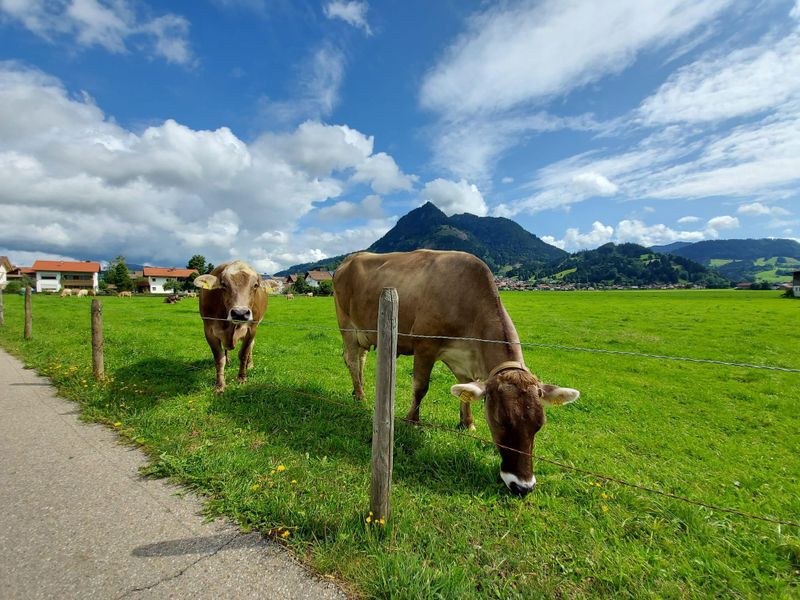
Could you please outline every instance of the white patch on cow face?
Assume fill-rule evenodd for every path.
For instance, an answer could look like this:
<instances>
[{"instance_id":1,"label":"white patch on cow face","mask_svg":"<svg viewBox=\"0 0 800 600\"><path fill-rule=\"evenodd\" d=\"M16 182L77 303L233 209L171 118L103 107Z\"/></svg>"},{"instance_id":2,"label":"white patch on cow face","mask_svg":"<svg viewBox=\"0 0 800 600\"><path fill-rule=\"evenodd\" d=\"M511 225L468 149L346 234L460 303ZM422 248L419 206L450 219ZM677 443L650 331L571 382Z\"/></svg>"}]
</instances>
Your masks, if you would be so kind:
<instances>
[{"instance_id":1,"label":"white patch on cow face","mask_svg":"<svg viewBox=\"0 0 800 600\"><path fill-rule=\"evenodd\" d=\"M532 475L530 480L522 480L513 474L501 471L500 476L511 492L524 494L530 492L536 484L536 480L535 475Z\"/></svg>"},{"instance_id":2,"label":"white patch on cow face","mask_svg":"<svg viewBox=\"0 0 800 600\"><path fill-rule=\"evenodd\" d=\"M543 390L542 403L546 406L552 407L570 403L575 401L580 397L580 393L578 390L570 388L561 388L556 386L546 385L542 387Z\"/></svg>"},{"instance_id":3,"label":"white patch on cow face","mask_svg":"<svg viewBox=\"0 0 800 600\"><path fill-rule=\"evenodd\" d=\"M232 262L228 265L226 267L223 272L224 275L232 276L240 272L244 272L251 275L258 277L257 273L246 263L242 261L238 260Z\"/></svg>"}]
</instances>

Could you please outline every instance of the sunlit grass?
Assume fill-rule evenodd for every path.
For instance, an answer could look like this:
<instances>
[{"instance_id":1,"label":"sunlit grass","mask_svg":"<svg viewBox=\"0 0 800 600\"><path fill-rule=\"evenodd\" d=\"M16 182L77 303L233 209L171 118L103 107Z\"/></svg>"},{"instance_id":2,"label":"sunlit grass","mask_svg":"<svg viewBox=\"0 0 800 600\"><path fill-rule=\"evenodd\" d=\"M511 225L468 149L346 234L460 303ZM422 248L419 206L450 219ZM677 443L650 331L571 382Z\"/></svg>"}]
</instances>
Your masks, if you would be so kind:
<instances>
[{"instance_id":1,"label":"sunlit grass","mask_svg":"<svg viewBox=\"0 0 800 600\"><path fill-rule=\"evenodd\" d=\"M106 423L150 454L149 475L174 477L208 496L208 514L223 514L283 541L321 572L335 574L366 596L401 598L442 597L603 597L794 596L800 582L800 531L752 521L655 496L540 463L535 469L540 484L524 501L509 496L498 476L499 458L494 448L449 433L397 424L392 519L383 526L368 518L371 407L353 403L337 330L267 326L260 330L248 384L238 385L230 369L228 391L213 395L213 367L194 299L167 306L155 298L104 299L106 384L92 381L88 300L34 296L34 340L22 342L21 298L5 296L6 325L0 329L0 343L56 382L63 395L81 402L85 418ZM530 348L525 351L527 365L544 380L582 390L580 402L548 412L548 423L537 437L537 453L563 462L747 512L796 519L800 513L800 425L796 392L800 375L619 356ZM502 297L524 341L800 367L799 303L779 298L776 292L643 292L507 293ZM271 298L267 322L336 327L332 298ZM437 365L421 419L449 427L458 424L458 406L448 389L454 380L443 365ZM398 416L410 405L412 361L403 356L398 363ZM374 355L367 363L368 396L372 398ZM476 413L477 434L489 437L483 417Z\"/></svg>"}]
</instances>

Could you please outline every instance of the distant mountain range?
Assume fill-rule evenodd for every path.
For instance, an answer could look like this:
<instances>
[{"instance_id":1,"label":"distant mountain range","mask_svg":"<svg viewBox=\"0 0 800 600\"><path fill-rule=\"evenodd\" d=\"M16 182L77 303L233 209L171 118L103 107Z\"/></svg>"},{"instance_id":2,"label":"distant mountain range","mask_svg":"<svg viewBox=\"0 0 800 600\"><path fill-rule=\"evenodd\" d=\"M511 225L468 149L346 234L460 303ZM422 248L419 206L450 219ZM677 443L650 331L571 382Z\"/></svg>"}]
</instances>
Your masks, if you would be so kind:
<instances>
[{"instance_id":1,"label":"distant mountain range","mask_svg":"<svg viewBox=\"0 0 800 600\"><path fill-rule=\"evenodd\" d=\"M546 273L543 278L553 283L578 283L633 286L652 285L679 285L694 284L712 288L721 288L730 287L730 281L714 271L690 259L670 254L659 253L639 245L630 243L618 244L608 243L596 249L577 252L554 264L549 265Z\"/></svg>"},{"instance_id":2,"label":"distant mountain range","mask_svg":"<svg viewBox=\"0 0 800 600\"><path fill-rule=\"evenodd\" d=\"M480 217L466 213L449 217L432 203L428 202L404 215L390 231L366 249L371 252L382 253L414 250L420 248L443 250L458 250L471 253L481 258L495 273L506 273L519 270L534 271L549 263L567 257L568 253L543 241L523 228L515 222L505 218L491 217ZM297 264L275 275L281 275L318 269L334 270L347 255L341 255L310 263Z\"/></svg>"},{"instance_id":3,"label":"distant mountain range","mask_svg":"<svg viewBox=\"0 0 800 600\"><path fill-rule=\"evenodd\" d=\"M615 285L697 284L713 287L728 287L734 281L790 281L792 270L800 269L800 244L792 240L780 239L702 241L697 243L681 242L647 248L634 244L606 244L596 249L570 254L543 241L513 221L505 218L481 217L466 213L449 217L430 202L404 215L390 231L365 250L378 253L409 251L420 248L464 251L479 256L497 275L567 283L586 283ZM335 270L348 255L340 255L309 263L298 264L275 274L283 275L314 270Z\"/></svg>"},{"instance_id":4,"label":"distant mountain range","mask_svg":"<svg viewBox=\"0 0 800 600\"><path fill-rule=\"evenodd\" d=\"M650 247L653 252L668 253L696 261L705 266L713 268L722 275L735 281L763 281L774 282L791 280L793 271L800 270L800 242L788 239L732 239L703 241L694 243L678 242L669 245Z\"/></svg>"}]
</instances>

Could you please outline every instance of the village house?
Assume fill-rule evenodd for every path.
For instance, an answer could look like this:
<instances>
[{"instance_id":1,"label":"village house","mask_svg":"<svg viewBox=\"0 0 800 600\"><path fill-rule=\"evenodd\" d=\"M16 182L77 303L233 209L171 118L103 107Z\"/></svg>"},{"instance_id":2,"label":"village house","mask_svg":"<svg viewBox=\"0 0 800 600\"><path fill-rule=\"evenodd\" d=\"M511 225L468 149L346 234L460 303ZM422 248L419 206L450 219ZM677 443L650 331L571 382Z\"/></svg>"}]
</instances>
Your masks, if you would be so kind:
<instances>
[{"instance_id":1,"label":"village house","mask_svg":"<svg viewBox=\"0 0 800 600\"><path fill-rule=\"evenodd\" d=\"M63 289L92 290L97 291L99 283L98 277L101 267L100 263L88 261L82 262L36 260L31 268L35 275L35 288L37 292L59 292Z\"/></svg>"},{"instance_id":2,"label":"village house","mask_svg":"<svg viewBox=\"0 0 800 600\"><path fill-rule=\"evenodd\" d=\"M800 298L800 271L794 271L793 276L792 288L794 297Z\"/></svg>"},{"instance_id":3,"label":"village house","mask_svg":"<svg viewBox=\"0 0 800 600\"><path fill-rule=\"evenodd\" d=\"M189 280L192 275L197 275L198 271L194 269L187 269L152 267L143 267L143 275L147 280L149 293L169 293L164 287L168 280L174 280L180 282L185 282Z\"/></svg>"},{"instance_id":4,"label":"village house","mask_svg":"<svg viewBox=\"0 0 800 600\"><path fill-rule=\"evenodd\" d=\"M313 288L319 287L320 282L325 281L332 281L333 276L332 272L328 271L315 270L307 272L305 276L305 280L308 285Z\"/></svg>"},{"instance_id":5,"label":"village house","mask_svg":"<svg viewBox=\"0 0 800 600\"><path fill-rule=\"evenodd\" d=\"M8 281L8 273L13 270L13 266L9 260L6 256L0 256L0 290L4 289Z\"/></svg>"}]
</instances>

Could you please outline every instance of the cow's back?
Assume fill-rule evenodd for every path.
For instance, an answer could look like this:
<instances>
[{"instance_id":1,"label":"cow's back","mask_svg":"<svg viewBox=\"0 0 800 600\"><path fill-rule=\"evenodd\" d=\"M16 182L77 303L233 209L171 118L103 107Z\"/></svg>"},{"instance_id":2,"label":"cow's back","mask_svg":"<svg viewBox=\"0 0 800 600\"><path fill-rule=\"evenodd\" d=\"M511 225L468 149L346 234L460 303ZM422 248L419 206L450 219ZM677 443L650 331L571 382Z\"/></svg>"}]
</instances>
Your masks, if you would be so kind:
<instances>
[{"instance_id":1,"label":"cow's back","mask_svg":"<svg viewBox=\"0 0 800 600\"><path fill-rule=\"evenodd\" d=\"M412 252L383 254L359 253L348 258L334 274L334 285L337 313L341 325L349 324L360 329L374 329L377 322L378 302L383 288L392 287L397 289L399 301L399 331L425 335L450 335L457 336L480 335L485 316L498 314L500 302L491 272L481 260L470 254L452 251L417 250Z\"/></svg>"}]
</instances>

